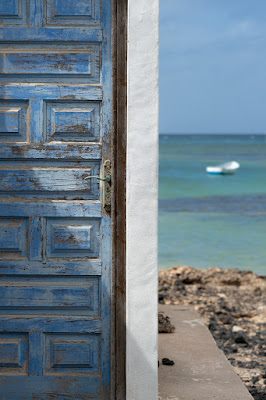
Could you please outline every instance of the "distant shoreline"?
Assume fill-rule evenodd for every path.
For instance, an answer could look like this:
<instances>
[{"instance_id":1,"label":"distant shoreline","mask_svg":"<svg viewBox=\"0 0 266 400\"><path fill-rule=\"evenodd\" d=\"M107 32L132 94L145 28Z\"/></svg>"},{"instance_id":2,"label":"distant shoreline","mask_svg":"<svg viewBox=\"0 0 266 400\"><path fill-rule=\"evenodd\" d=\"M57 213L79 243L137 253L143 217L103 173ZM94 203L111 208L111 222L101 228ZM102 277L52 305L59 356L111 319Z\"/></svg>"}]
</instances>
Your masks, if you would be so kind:
<instances>
[{"instance_id":1,"label":"distant shoreline","mask_svg":"<svg viewBox=\"0 0 266 400\"><path fill-rule=\"evenodd\" d=\"M253 271L250 269L233 268L229 267L227 268L213 267L203 268L197 267L199 268L187 266L184 268L190 268L193 270L199 271L204 274L211 270L215 271L238 271L241 275L241 273L246 274L253 274L259 278L264 279L266 279L266 272L265 274L256 272L257 271ZM176 268L180 268L181 267L176 267L177 264L169 266L158 266L158 271L159 275L161 273L170 271ZM266 271L266 266L265 269Z\"/></svg>"},{"instance_id":2,"label":"distant shoreline","mask_svg":"<svg viewBox=\"0 0 266 400\"><path fill-rule=\"evenodd\" d=\"M266 136L266 133L220 133L222 132L214 133L173 133L161 133L160 131L159 136L215 136L239 136Z\"/></svg>"}]
</instances>

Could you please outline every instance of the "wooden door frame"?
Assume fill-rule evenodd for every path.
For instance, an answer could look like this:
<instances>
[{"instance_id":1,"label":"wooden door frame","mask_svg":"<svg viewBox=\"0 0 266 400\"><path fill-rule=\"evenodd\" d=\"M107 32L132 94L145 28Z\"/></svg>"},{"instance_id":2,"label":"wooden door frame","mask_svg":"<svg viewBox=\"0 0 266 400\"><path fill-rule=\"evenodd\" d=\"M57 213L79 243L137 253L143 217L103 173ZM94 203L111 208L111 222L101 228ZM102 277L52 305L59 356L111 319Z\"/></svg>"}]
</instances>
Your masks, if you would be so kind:
<instances>
[{"instance_id":1,"label":"wooden door frame","mask_svg":"<svg viewBox=\"0 0 266 400\"><path fill-rule=\"evenodd\" d=\"M127 132L127 22L128 0L112 0L112 58L113 72L112 76L113 86L113 116L112 145L113 170L112 217L112 308L111 375L111 398L114 400L126 400L126 166Z\"/></svg>"}]
</instances>

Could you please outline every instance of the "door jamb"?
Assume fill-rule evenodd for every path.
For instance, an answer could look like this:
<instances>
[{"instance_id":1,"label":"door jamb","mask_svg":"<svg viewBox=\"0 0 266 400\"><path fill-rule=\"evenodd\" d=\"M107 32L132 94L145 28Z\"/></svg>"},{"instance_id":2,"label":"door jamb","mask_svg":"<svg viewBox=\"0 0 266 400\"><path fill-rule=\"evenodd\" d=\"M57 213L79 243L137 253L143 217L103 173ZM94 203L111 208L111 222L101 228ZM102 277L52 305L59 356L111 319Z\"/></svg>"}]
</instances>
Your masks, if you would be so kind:
<instances>
[{"instance_id":1,"label":"door jamb","mask_svg":"<svg viewBox=\"0 0 266 400\"><path fill-rule=\"evenodd\" d=\"M112 284L112 347L111 352L112 356L111 367L111 391L113 400L126 400L126 157L127 135L127 22L128 0L112 0L112 59L113 71L112 75L113 87L113 110L112 151L113 164L114 168L112 202Z\"/></svg>"}]
</instances>

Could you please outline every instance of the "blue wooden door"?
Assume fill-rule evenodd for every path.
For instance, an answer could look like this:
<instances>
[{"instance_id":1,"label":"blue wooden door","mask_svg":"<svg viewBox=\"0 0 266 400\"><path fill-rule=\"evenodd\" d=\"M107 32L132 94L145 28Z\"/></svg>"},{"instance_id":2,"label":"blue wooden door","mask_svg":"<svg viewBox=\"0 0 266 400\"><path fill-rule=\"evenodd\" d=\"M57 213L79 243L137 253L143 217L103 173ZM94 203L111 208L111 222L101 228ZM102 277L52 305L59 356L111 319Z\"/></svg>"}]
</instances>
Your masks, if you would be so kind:
<instances>
[{"instance_id":1,"label":"blue wooden door","mask_svg":"<svg viewBox=\"0 0 266 400\"><path fill-rule=\"evenodd\" d=\"M96 178L85 180L87 176L101 174L104 161L110 157L111 105L111 0L0 0L0 219L0 400L47 400L110 399L110 288L111 240L110 214L103 208L102 185Z\"/></svg>"}]
</instances>

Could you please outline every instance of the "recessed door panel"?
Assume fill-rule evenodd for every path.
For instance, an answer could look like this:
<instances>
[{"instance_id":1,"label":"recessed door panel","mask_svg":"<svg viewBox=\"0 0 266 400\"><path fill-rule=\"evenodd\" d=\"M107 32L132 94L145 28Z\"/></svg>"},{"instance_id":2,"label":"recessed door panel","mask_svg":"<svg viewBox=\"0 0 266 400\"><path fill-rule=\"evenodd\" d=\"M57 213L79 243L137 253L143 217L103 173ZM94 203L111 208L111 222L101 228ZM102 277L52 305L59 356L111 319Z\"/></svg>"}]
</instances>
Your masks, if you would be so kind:
<instances>
[{"instance_id":1,"label":"recessed door panel","mask_svg":"<svg viewBox=\"0 0 266 400\"><path fill-rule=\"evenodd\" d=\"M79 82L85 82L84 77L91 83L100 83L100 44L92 43L87 44L76 42L71 45L62 41L48 44L44 42L40 43L28 44L25 40L18 43L10 44L0 48L0 74L5 82L10 81L39 82L41 78L44 81L58 81L58 79L63 81L72 82L73 78L79 78Z\"/></svg>"},{"instance_id":2,"label":"recessed door panel","mask_svg":"<svg viewBox=\"0 0 266 400\"><path fill-rule=\"evenodd\" d=\"M28 101L0 101L0 143L7 142L27 142L28 124Z\"/></svg>"},{"instance_id":3,"label":"recessed door panel","mask_svg":"<svg viewBox=\"0 0 266 400\"><path fill-rule=\"evenodd\" d=\"M62 4L62 0L48 0L47 3L46 14L46 18L47 24L58 25L85 25L100 24L101 20L101 0L65 0Z\"/></svg>"},{"instance_id":4,"label":"recessed door panel","mask_svg":"<svg viewBox=\"0 0 266 400\"><path fill-rule=\"evenodd\" d=\"M27 23L27 18L28 14L27 7L27 0L9 0L7 1L1 1L0 6L0 23L6 25L23 25Z\"/></svg>"}]
</instances>

